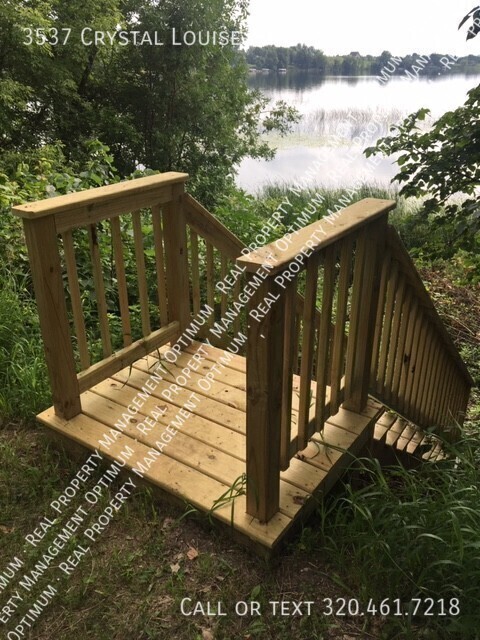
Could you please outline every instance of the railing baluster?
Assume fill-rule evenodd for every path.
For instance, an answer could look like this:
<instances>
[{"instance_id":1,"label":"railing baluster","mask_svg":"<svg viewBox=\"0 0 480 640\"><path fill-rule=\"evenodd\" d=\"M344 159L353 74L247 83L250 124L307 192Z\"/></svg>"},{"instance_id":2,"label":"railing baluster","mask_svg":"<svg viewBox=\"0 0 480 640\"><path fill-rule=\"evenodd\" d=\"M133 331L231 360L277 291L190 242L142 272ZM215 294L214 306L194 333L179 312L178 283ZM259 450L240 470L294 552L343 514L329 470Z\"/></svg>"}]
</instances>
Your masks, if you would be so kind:
<instances>
[{"instance_id":1,"label":"railing baluster","mask_svg":"<svg viewBox=\"0 0 480 640\"><path fill-rule=\"evenodd\" d=\"M428 376L428 363L431 356L431 351L432 333L430 329L430 325L428 315L425 320L425 329L424 346L422 352L421 369L420 367L418 386L416 392L414 403L412 416L415 421L420 420L421 416L420 406L423 395L425 391L426 383Z\"/></svg>"},{"instance_id":2,"label":"railing baluster","mask_svg":"<svg viewBox=\"0 0 480 640\"><path fill-rule=\"evenodd\" d=\"M192 292L193 312L195 316L199 313L201 305L200 290L200 275L199 266L198 243L198 238L197 233L190 229L191 260L192 286Z\"/></svg>"},{"instance_id":3,"label":"railing baluster","mask_svg":"<svg viewBox=\"0 0 480 640\"><path fill-rule=\"evenodd\" d=\"M97 234L96 225L90 225L89 230L89 241L92 264L94 285L96 296L103 352L103 356L108 358L112 353L111 339L108 318L108 312L105 294L105 290L103 272Z\"/></svg>"},{"instance_id":4,"label":"railing baluster","mask_svg":"<svg viewBox=\"0 0 480 640\"><path fill-rule=\"evenodd\" d=\"M148 290L146 276L144 248L141 214L139 210L132 214L136 263L137 271L138 285L141 313L142 331L144 336L151 334L151 327L149 309L149 305Z\"/></svg>"},{"instance_id":5,"label":"railing baluster","mask_svg":"<svg viewBox=\"0 0 480 640\"><path fill-rule=\"evenodd\" d=\"M165 250L165 259L167 282L168 314L169 324L173 321L178 321L180 335L187 328L191 320L189 292L189 283L186 227L185 214L183 206L184 192L184 183L173 185L172 192L172 201L164 206L162 218Z\"/></svg>"},{"instance_id":6,"label":"railing baluster","mask_svg":"<svg viewBox=\"0 0 480 640\"><path fill-rule=\"evenodd\" d=\"M413 296L412 305L410 311L403 358L401 364L401 372L398 396L398 408L400 412L404 410L408 384L412 377L411 370L413 344L419 315L418 299Z\"/></svg>"},{"instance_id":7,"label":"railing baluster","mask_svg":"<svg viewBox=\"0 0 480 640\"><path fill-rule=\"evenodd\" d=\"M406 280L402 273L399 278L399 283L395 298L395 306L393 314L393 319L391 336L390 340L386 374L385 379L385 387L384 396L388 405L392 398L394 372L397 361L397 353L402 316L404 309L404 303L406 291Z\"/></svg>"},{"instance_id":8,"label":"railing baluster","mask_svg":"<svg viewBox=\"0 0 480 640\"><path fill-rule=\"evenodd\" d=\"M221 280L223 281L227 274L227 258L222 252L220 257L221 265ZM227 310L227 295L226 291L222 290L221 295L221 317L224 317Z\"/></svg>"},{"instance_id":9,"label":"railing baluster","mask_svg":"<svg viewBox=\"0 0 480 640\"><path fill-rule=\"evenodd\" d=\"M300 356L299 352L300 344L300 339L302 319L302 314L298 311L298 307L297 305L294 339L294 345L293 349L294 353L294 369L293 367L294 374L299 375L300 373Z\"/></svg>"},{"instance_id":10,"label":"railing baluster","mask_svg":"<svg viewBox=\"0 0 480 640\"><path fill-rule=\"evenodd\" d=\"M317 252L307 261L306 276L306 283L303 322L303 333L300 375L301 379L300 384L299 414L298 421L298 444L299 450L303 450L307 446L309 438L309 426L310 406L312 395L312 369L315 339L316 317L316 301L318 274L320 256Z\"/></svg>"},{"instance_id":11,"label":"railing baluster","mask_svg":"<svg viewBox=\"0 0 480 640\"><path fill-rule=\"evenodd\" d=\"M295 339L297 283L295 279L287 284L285 294L285 311L284 352L282 382L282 411L281 434L280 465L282 470L286 470L290 463L291 453L291 432L293 371L295 354Z\"/></svg>"},{"instance_id":12,"label":"railing baluster","mask_svg":"<svg viewBox=\"0 0 480 640\"><path fill-rule=\"evenodd\" d=\"M210 242L206 242L206 261L207 289L207 303L213 310L215 306L214 287L214 251L213 246ZM210 315L208 323L211 328L214 324L215 315L214 313Z\"/></svg>"},{"instance_id":13,"label":"railing baluster","mask_svg":"<svg viewBox=\"0 0 480 640\"><path fill-rule=\"evenodd\" d=\"M382 268L380 280L379 297L375 322L375 332L372 353L371 378L371 384L374 389L376 388L377 374L379 363L380 348L385 311L385 306L387 291L387 286L389 277L391 262L391 253L387 250L385 253L382 263Z\"/></svg>"},{"instance_id":14,"label":"railing baluster","mask_svg":"<svg viewBox=\"0 0 480 640\"><path fill-rule=\"evenodd\" d=\"M460 379L457 375L454 385L454 393L453 408L453 412L455 424L454 426L457 427L457 423L459 422L460 402L460 388L461 384Z\"/></svg>"},{"instance_id":15,"label":"railing baluster","mask_svg":"<svg viewBox=\"0 0 480 640\"><path fill-rule=\"evenodd\" d=\"M323 428L324 423L331 413L331 405L329 415L327 415L326 408L326 404L327 400L326 395L328 375L328 370L330 366L329 353L331 329L331 323L333 300L335 285L335 273L337 249L337 244L328 246L325 253L323 281L322 306L317 351L316 371L317 377L315 420L314 429L320 432Z\"/></svg>"},{"instance_id":16,"label":"railing baluster","mask_svg":"<svg viewBox=\"0 0 480 640\"><path fill-rule=\"evenodd\" d=\"M453 417L451 409L452 399L452 386L454 378L454 366L451 362L447 378L447 384L445 396L444 419L444 425L449 427L452 423Z\"/></svg>"},{"instance_id":17,"label":"railing baluster","mask_svg":"<svg viewBox=\"0 0 480 640\"><path fill-rule=\"evenodd\" d=\"M239 302L239 298L242 290L242 280L243 276L238 276L237 274L233 289L233 298L234 302ZM241 319L240 313L237 313L233 323L233 329L235 336L240 332L241 324L240 317Z\"/></svg>"},{"instance_id":18,"label":"railing baluster","mask_svg":"<svg viewBox=\"0 0 480 640\"><path fill-rule=\"evenodd\" d=\"M468 397L466 397L465 385L461 379L459 379L460 390L459 395L459 410L458 419L460 426L462 426L466 416L468 401Z\"/></svg>"},{"instance_id":19,"label":"railing baluster","mask_svg":"<svg viewBox=\"0 0 480 640\"><path fill-rule=\"evenodd\" d=\"M110 218L111 232L115 266L120 311L122 326L123 342L124 348L132 344L132 337L129 306L127 284L126 278L122 239L121 238L121 232L120 221L118 217Z\"/></svg>"},{"instance_id":20,"label":"railing baluster","mask_svg":"<svg viewBox=\"0 0 480 640\"><path fill-rule=\"evenodd\" d=\"M154 206L152 209L152 216L154 237L155 253L155 258L157 281L158 298L160 322L161 327L168 325L168 312L167 297L164 252L164 244L162 224L162 210L160 206Z\"/></svg>"},{"instance_id":21,"label":"railing baluster","mask_svg":"<svg viewBox=\"0 0 480 640\"><path fill-rule=\"evenodd\" d=\"M341 402L341 382L345 368L345 327L347 316L347 312L349 289L352 266L353 244L353 237L349 236L341 241L340 264L340 271L339 278L335 328L332 352L331 397L330 401L331 413L333 415L337 413Z\"/></svg>"},{"instance_id":22,"label":"railing baluster","mask_svg":"<svg viewBox=\"0 0 480 640\"><path fill-rule=\"evenodd\" d=\"M405 412L411 412L413 405L413 400L418 379L418 375L420 370L420 340L424 324L424 311L420 305L418 307L410 359L409 364L409 374L406 386L404 408Z\"/></svg>"},{"instance_id":23,"label":"railing baluster","mask_svg":"<svg viewBox=\"0 0 480 640\"><path fill-rule=\"evenodd\" d=\"M62 234L62 238L71 300L74 324L80 358L80 363L83 370L90 366L90 357L88 348L80 289L76 264L75 252L73 243L72 232L69 230Z\"/></svg>"},{"instance_id":24,"label":"railing baluster","mask_svg":"<svg viewBox=\"0 0 480 640\"><path fill-rule=\"evenodd\" d=\"M397 349L396 356L396 361L392 383L391 397L395 400L396 407L399 403L399 397L401 376L404 368L403 364L405 356L406 342L409 324L412 320L413 296L412 290L408 286L407 288L404 299Z\"/></svg>"},{"instance_id":25,"label":"railing baluster","mask_svg":"<svg viewBox=\"0 0 480 640\"><path fill-rule=\"evenodd\" d=\"M377 378L377 382L376 389L382 398L385 390L385 380L387 363L390 345L390 339L392 326L394 305L398 280L398 261L392 260L388 279L385 312L385 317L383 325L383 329L381 339L380 353Z\"/></svg>"},{"instance_id":26,"label":"railing baluster","mask_svg":"<svg viewBox=\"0 0 480 640\"><path fill-rule=\"evenodd\" d=\"M433 410L434 420L437 425L441 426L442 414L442 404L444 396L444 389L446 370L447 360L447 356L446 352L442 349L441 356L439 365L438 386L436 396L436 400L433 405Z\"/></svg>"},{"instance_id":27,"label":"railing baluster","mask_svg":"<svg viewBox=\"0 0 480 640\"><path fill-rule=\"evenodd\" d=\"M423 418L423 422L432 426L436 426L434 422L432 407L432 405L436 397L438 388L438 372L441 349L441 342L438 336L436 334L433 339L433 353L428 370L430 374L422 408Z\"/></svg>"}]
</instances>

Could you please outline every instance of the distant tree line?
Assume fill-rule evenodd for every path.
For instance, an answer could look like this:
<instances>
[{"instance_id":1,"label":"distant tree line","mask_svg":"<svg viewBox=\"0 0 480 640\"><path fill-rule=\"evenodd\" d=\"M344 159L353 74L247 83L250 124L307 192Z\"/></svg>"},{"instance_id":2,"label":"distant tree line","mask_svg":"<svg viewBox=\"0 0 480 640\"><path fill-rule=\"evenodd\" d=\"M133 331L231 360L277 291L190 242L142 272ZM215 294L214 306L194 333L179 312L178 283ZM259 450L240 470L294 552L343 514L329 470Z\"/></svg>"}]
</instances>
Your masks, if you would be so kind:
<instances>
[{"instance_id":1,"label":"distant tree line","mask_svg":"<svg viewBox=\"0 0 480 640\"><path fill-rule=\"evenodd\" d=\"M380 56L362 55L354 50L347 55L328 56L323 51L304 44L299 44L290 47L281 47L273 45L258 47L251 47L245 52L247 63L258 70L263 69L275 70L292 68L307 71L315 71L326 74L343 75L381 74L382 70L390 64L394 54L384 50ZM424 74L436 74L448 71L441 61L445 54L434 53L429 56L414 53L401 57L401 62L397 62L400 57L396 57L394 74L401 74L415 66L420 58L429 59L423 70ZM448 69L452 72L480 71L480 56L470 55L461 58Z\"/></svg>"}]
</instances>

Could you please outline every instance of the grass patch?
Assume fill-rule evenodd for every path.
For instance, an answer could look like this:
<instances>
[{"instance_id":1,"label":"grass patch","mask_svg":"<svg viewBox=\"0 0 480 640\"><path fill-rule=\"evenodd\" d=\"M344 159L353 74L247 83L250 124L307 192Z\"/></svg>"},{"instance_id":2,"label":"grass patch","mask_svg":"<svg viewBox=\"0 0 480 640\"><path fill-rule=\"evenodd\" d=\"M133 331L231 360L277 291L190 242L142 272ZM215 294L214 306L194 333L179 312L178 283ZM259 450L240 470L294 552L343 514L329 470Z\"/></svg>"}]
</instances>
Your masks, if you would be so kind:
<instances>
[{"instance_id":1,"label":"grass patch","mask_svg":"<svg viewBox=\"0 0 480 640\"><path fill-rule=\"evenodd\" d=\"M36 308L25 287L20 286L15 279L4 272L2 276L2 287L0 291L0 419L7 421L16 421L31 422L35 414L50 403L50 392L37 312Z\"/></svg>"},{"instance_id":2,"label":"grass patch","mask_svg":"<svg viewBox=\"0 0 480 640\"><path fill-rule=\"evenodd\" d=\"M420 638L420 629L431 631L434 638L476 638L478 631L480 603L480 514L478 507L480 496L480 455L477 439L467 438L451 450L452 458L441 463L424 465L412 472L396 467L382 471L375 461L365 460L362 467L365 485L361 490L345 483L342 491L326 501L320 512L320 529L313 544L322 548L336 567L349 567L349 587L364 603L371 599L378 604L386 598L401 600L406 611L416 597L424 602L444 600L445 605L459 606L460 615L439 616L442 604L434 605L435 616L418 615L411 619L391 617L384 622L390 638Z\"/></svg>"}]
</instances>

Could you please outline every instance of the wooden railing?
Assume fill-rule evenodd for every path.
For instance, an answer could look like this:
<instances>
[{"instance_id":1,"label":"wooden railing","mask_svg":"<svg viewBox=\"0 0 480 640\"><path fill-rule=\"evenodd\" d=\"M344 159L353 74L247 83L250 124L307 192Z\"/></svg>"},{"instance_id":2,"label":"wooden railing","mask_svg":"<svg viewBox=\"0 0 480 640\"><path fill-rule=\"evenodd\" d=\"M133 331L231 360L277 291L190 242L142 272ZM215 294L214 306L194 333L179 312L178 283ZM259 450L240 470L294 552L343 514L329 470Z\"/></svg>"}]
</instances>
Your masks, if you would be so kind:
<instances>
[{"instance_id":1,"label":"wooden railing","mask_svg":"<svg viewBox=\"0 0 480 640\"><path fill-rule=\"evenodd\" d=\"M418 425L424 427L433 427L446 437L452 439L458 434L458 426L462 424L471 387L473 382L450 336L446 330L414 265L395 229L389 226L386 238L386 249L382 259L380 293L375 327L374 346L372 355L370 388L372 394L388 406Z\"/></svg>"},{"instance_id":2,"label":"wooden railing","mask_svg":"<svg viewBox=\"0 0 480 640\"><path fill-rule=\"evenodd\" d=\"M189 252L191 308L194 317L199 315L201 309L207 307L212 308L216 311L211 314L206 325L199 332L199 337L208 337L211 343L220 347L227 348L231 338L238 333L245 324L245 311L236 312L231 303L237 303L246 279L234 272L235 262L245 246L234 234L189 194L186 194L184 204L189 240ZM221 287L216 286L221 282L225 282L225 286Z\"/></svg>"},{"instance_id":3,"label":"wooden railing","mask_svg":"<svg viewBox=\"0 0 480 640\"><path fill-rule=\"evenodd\" d=\"M205 305L215 309L209 320L207 326L200 331L200 337L208 337L212 344L228 349L231 339L238 331L247 329L247 307L242 303L243 309L237 312L238 307L232 307L232 303L237 303L246 283L245 275L240 274L236 262L246 249L246 245L214 216L188 193L184 197L184 208L186 220L189 250L191 310L195 317ZM296 340L298 343L304 307L304 299L301 293L297 291L295 311ZM295 374L300 370L298 359L294 366ZM320 320L320 313L316 310L316 322ZM224 287L217 287L221 281L228 284ZM216 323L219 331L211 331ZM225 328L223 334L220 338L220 331Z\"/></svg>"},{"instance_id":4,"label":"wooden railing","mask_svg":"<svg viewBox=\"0 0 480 640\"><path fill-rule=\"evenodd\" d=\"M267 522L279 508L279 472L287 468L293 455L305 448L314 433L321 431L326 420L338 411L339 406L359 412L365 408L370 393L407 418L424 426L453 427L456 421L461 422L472 380L439 318L413 264L394 231L387 224L388 213L396 204L390 201L366 199L345 209L333 220L321 220L291 235L240 258L237 262L246 268L250 278L267 273L250 301L247 364L247 512ZM295 312L297 287L305 272L303 316L300 325ZM295 391L294 374L298 361L300 377L298 399Z\"/></svg>"},{"instance_id":5,"label":"wooden railing","mask_svg":"<svg viewBox=\"0 0 480 640\"><path fill-rule=\"evenodd\" d=\"M183 207L185 174L167 173L14 207L13 213L23 218L42 333L55 410L58 415L70 419L81 411L80 393L132 363L137 359L179 336L190 321L186 226ZM99 331L102 355L100 360L92 364L92 346L86 336L96 333L87 331L84 307L85 297L93 296L96 302L96 316L93 321ZM106 276L99 246L105 241L112 253L112 271L110 293L116 300L107 300L105 285ZM144 224L152 229L153 243L150 261L154 263L155 281L147 281ZM77 265L77 255L87 245L91 266L88 276L80 281ZM115 349L112 344L111 321L119 315L123 344ZM125 245L130 239L135 256L135 273L126 274ZM137 336L133 336L132 308L128 301L133 295L139 304ZM64 287L63 270L67 273L68 287ZM72 341L72 332L76 339L76 350ZM152 327L152 317L158 327Z\"/></svg>"}]
</instances>

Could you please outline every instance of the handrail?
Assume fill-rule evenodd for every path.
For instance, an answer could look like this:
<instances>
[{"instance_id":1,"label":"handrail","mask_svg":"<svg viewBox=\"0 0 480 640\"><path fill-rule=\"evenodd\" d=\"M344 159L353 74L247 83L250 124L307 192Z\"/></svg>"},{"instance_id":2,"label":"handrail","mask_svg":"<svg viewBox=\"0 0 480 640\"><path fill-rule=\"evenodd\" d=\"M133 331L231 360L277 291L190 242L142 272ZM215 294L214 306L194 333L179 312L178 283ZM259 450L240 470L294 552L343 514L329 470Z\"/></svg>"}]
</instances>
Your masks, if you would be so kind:
<instances>
[{"instance_id":1,"label":"handrail","mask_svg":"<svg viewBox=\"0 0 480 640\"><path fill-rule=\"evenodd\" d=\"M190 225L195 232L213 245L229 258L234 260L239 256L246 245L192 196L186 192L184 202L184 207L187 225Z\"/></svg>"},{"instance_id":2,"label":"handrail","mask_svg":"<svg viewBox=\"0 0 480 640\"><path fill-rule=\"evenodd\" d=\"M281 271L287 267L289 263L307 250L311 255L369 223L383 216L396 207L395 201L370 198L366 198L343 209L330 219L327 217L287 235L283 239L275 241L241 257L238 262L250 272L256 272L268 263L271 275Z\"/></svg>"},{"instance_id":3,"label":"handrail","mask_svg":"<svg viewBox=\"0 0 480 640\"><path fill-rule=\"evenodd\" d=\"M55 412L68 420L81 412L80 393L91 385L132 363L148 350L152 350L177 339L190 322L186 227L183 205L186 174L170 172L12 207L13 214L22 218L29 255ZM101 340L103 359L91 364L92 350L86 325L77 261L79 251L90 256L90 271L97 308L98 327ZM111 268L112 276L110 294L118 296L118 314L122 327L123 348L114 348L112 337L112 304L106 294L104 267L100 246L102 241L109 241L112 252ZM133 342L129 295L133 289L127 287L125 243L131 234L135 262L130 261L130 285L136 285L141 333ZM147 221L153 228L155 273L148 275L143 225ZM70 326L67 300L70 306L80 364L78 373ZM151 282L156 279L158 309L152 315L153 301ZM63 269L68 277L68 291L64 288ZM122 234L123 223L130 232Z\"/></svg>"},{"instance_id":4,"label":"handrail","mask_svg":"<svg viewBox=\"0 0 480 640\"><path fill-rule=\"evenodd\" d=\"M109 205L116 200L124 201L128 196L138 196L147 194L148 198L152 199L152 192L175 184L184 183L188 178L188 174L175 172L166 172L132 180L127 180L104 186L45 199L38 201L14 206L11 210L13 214L26 219L37 219L43 216L54 214L58 216L76 209L87 207L96 207L108 203ZM135 209L142 208L137 205Z\"/></svg>"}]
</instances>

